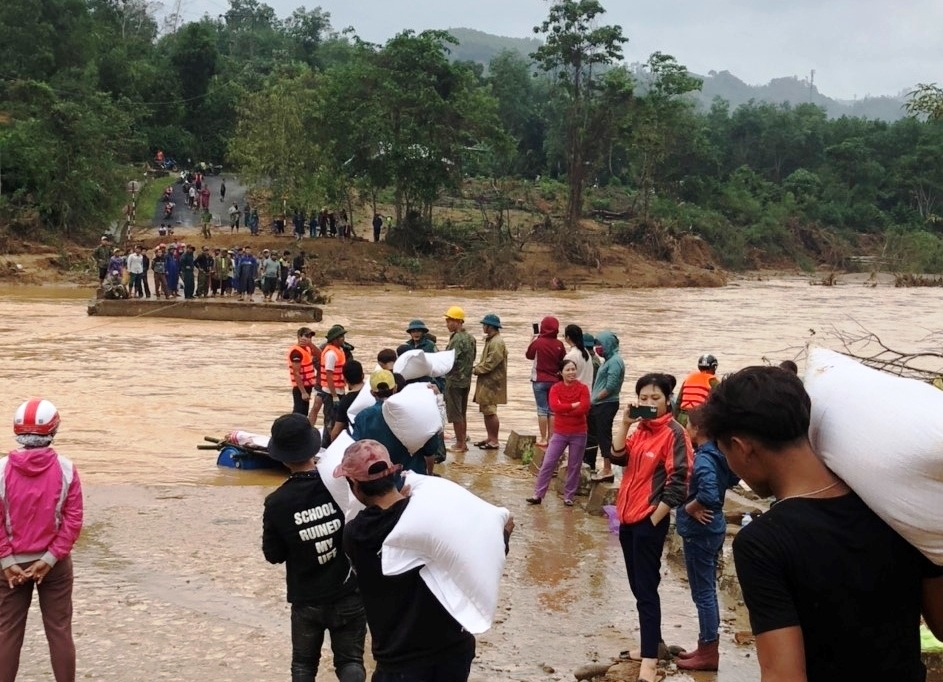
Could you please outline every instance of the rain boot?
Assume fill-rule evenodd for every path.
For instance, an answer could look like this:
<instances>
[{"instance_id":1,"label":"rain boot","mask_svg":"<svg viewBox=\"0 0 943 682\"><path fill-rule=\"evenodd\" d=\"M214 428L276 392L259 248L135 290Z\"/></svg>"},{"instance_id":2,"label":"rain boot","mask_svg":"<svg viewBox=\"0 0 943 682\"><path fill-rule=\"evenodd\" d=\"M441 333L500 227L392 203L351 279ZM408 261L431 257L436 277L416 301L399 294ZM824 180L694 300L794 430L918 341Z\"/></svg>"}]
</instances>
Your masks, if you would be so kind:
<instances>
[{"instance_id":1,"label":"rain boot","mask_svg":"<svg viewBox=\"0 0 943 682\"><path fill-rule=\"evenodd\" d=\"M692 670L715 671L718 669L719 659L719 640L708 643L699 642L698 648L690 658L680 659L677 663L678 668L684 670Z\"/></svg>"},{"instance_id":2,"label":"rain boot","mask_svg":"<svg viewBox=\"0 0 943 682\"><path fill-rule=\"evenodd\" d=\"M701 650L702 646L702 642L698 640L698 645L696 649L688 651L683 651L676 655L675 658L681 660L685 660L693 657L699 654Z\"/></svg>"}]
</instances>

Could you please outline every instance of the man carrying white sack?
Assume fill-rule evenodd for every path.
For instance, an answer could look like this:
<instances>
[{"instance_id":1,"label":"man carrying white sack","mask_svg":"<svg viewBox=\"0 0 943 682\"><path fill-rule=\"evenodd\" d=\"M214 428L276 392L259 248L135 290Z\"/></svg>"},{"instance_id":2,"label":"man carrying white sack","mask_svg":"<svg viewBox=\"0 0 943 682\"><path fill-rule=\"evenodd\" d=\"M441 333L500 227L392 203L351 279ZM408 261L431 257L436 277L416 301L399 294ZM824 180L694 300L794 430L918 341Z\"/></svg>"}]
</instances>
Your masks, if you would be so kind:
<instances>
[{"instance_id":1,"label":"man carrying white sack","mask_svg":"<svg viewBox=\"0 0 943 682\"><path fill-rule=\"evenodd\" d=\"M716 387L701 410L706 430L715 438L733 471L761 496L777 498L769 511L741 530L733 544L737 572L754 633L762 681L886 680L924 682L927 674L920 657L919 627L921 614L936 637L943 637L943 567L935 566L886 524L822 462L808 441L811 401L797 375L777 367L749 367L729 377Z\"/></svg>"},{"instance_id":2,"label":"man carrying white sack","mask_svg":"<svg viewBox=\"0 0 943 682\"><path fill-rule=\"evenodd\" d=\"M387 370L377 370L371 374L370 381L371 393L377 401L374 405L365 409L356 417L352 436L355 441L371 439L383 444L389 455L400 468L422 474L433 474L439 442L439 435L434 435L420 448L412 453L392 431L383 413L383 402L396 393L396 383L393 374Z\"/></svg>"},{"instance_id":3,"label":"man carrying white sack","mask_svg":"<svg viewBox=\"0 0 943 682\"><path fill-rule=\"evenodd\" d=\"M463 682L468 679L475 654L475 638L452 617L427 587L420 575L422 566L393 577L382 574L381 547L409 506L410 500L397 491L395 481L399 466L392 463L385 447L377 441L361 440L349 446L334 473L335 478L345 477L353 494L366 508L347 524L344 531L343 547L357 575L372 640L372 652L377 666L371 682ZM513 528L513 520L508 520L504 530L505 553ZM475 571L474 565L465 570Z\"/></svg>"}]
</instances>

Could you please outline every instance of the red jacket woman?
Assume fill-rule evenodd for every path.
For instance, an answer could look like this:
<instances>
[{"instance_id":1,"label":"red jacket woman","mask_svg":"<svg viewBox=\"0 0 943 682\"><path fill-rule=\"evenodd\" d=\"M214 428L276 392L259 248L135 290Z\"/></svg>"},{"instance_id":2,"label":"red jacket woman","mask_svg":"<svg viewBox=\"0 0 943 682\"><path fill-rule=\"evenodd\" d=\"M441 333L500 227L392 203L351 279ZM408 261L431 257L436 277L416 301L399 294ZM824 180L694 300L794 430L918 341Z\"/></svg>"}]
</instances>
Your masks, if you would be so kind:
<instances>
[{"instance_id":1,"label":"red jacket woman","mask_svg":"<svg viewBox=\"0 0 943 682\"><path fill-rule=\"evenodd\" d=\"M636 432L627 438L629 427L640 419L632 416L632 406L627 407L613 443L624 443L624 448L613 450L611 462L625 467L616 505L620 521L619 536L631 589L636 599L640 623L641 650L629 655L642 661L639 680L654 682L659 645L662 641L660 600L658 594L662 552L669 525L669 511L684 502L687 492L687 483L693 460L693 451L689 436L681 425L673 419L668 400L675 386L675 378L665 374L648 374L637 381L636 392L639 406L651 408L654 416L641 419Z\"/></svg>"}]
</instances>

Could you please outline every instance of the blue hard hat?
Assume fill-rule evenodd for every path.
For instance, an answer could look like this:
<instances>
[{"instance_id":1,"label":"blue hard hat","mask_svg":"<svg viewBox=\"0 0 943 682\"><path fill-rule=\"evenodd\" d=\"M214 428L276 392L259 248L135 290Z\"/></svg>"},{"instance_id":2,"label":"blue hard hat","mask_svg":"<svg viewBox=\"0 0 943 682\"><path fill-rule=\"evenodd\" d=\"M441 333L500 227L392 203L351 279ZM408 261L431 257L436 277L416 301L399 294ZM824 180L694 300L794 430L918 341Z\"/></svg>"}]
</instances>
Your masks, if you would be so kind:
<instances>
[{"instance_id":1,"label":"blue hard hat","mask_svg":"<svg viewBox=\"0 0 943 682\"><path fill-rule=\"evenodd\" d=\"M499 317L496 314L490 313L484 316L481 321L481 325L487 325L499 329L502 327Z\"/></svg>"}]
</instances>

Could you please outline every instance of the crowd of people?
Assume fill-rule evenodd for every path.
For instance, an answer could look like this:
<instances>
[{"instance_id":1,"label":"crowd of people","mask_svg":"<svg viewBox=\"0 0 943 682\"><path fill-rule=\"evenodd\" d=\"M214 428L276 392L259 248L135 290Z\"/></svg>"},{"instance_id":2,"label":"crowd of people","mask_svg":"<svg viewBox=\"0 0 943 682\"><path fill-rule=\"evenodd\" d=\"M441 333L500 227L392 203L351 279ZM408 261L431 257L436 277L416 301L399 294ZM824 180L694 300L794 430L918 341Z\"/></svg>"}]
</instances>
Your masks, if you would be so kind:
<instances>
[{"instance_id":1,"label":"crowd of people","mask_svg":"<svg viewBox=\"0 0 943 682\"><path fill-rule=\"evenodd\" d=\"M943 637L943 570L900 537L821 461L809 440L811 401L790 360L777 367L748 367L719 380L717 357L705 353L680 386L671 374L650 371L636 380L631 396L623 400L625 369L616 333L604 329L593 336L574 323L563 327L550 315L537 324L523 359L532 363L531 381L544 457L527 512L537 515L564 451L569 451L563 505L572 507L582 465L589 464L604 485L616 465L623 468L615 505L620 546L639 621L639 647L620 652L620 658L639 661L639 681L656 682L658 661L666 656L659 591L663 550L674 511L698 626L698 645L676 657L679 670L717 670L720 663L716 565L726 535L725 492L741 478L758 496L774 500L768 511L740 529L732 545L737 574L752 624L762 682L786 680L925 680L918 633L921 617L935 637ZM392 371L405 352L437 352L437 338L421 319L406 323L404 342L377 352L375 370L366 373L342 325L331 325L320 344L313 329L301 327L287 355L294 410L273 422L267 453L289 469L288 479L266 498L262 515L262 551L269 563L285 563L287 598L291 605L292 679L310 681L317 675L325 632L330 636L336 674L340 682L365 682L364 648L368 628L376 667L372 682L461 682L469 677L477 642L423 581L421 565L396 576L384 574L380 550L412 503L402 471L433 475L444 455L446 421L453 429L452 451L466 451L468 398L478 405L487 436L473 445L488 450L499 447L498 406L507 402L509 357L498 315L481 316L482 345L465 329L466 313L453 305L443 315L455 361L445 377L414 377L411 382L444 398L445 414L429 441L414 451L404 446L387 421L384 403L409 386L405 378ZM13 421L18 448L0 460L0 506L5 522L0 531L0 682L14 681L32 592L38 590L56 682L75 680L75 651L71 629L72 549L82 526L82 491L74 465L51 448L61 420L49 400L30 400L19 407ZM342 479L365 510L349 521L315 466L319 451L346 430L352 438L331 478ZM346 412L365 386L375 402L351 419ZM504 549L509 551L513 519L503 529ZM474 574L476 565L455 565L454 570Z\"/></svg>"},{"instance_id":2,"label":"crowd of people","mask_svg":"<svg viewBox=\"0 0 943 682\"><path fill-rule=\"evenodd\" d=\"M104 297L109 299L152 298L158 299L228 297L240 301L255 302L256 289L261 290L261 302L280 301L298 303L315 303L317 290L308 272L310 265L303 250L296 254L286 249L280 255L264 248L258 258L250 245L230 249L202 246L198 254L195 246L179 240L155 246L153 257L149 256L149 249L143 244L135 245L126 256L121 248L112 247L110 237L105 235L92 255L96 263Z\"/></svg>"},{"instance_id":3,"label":"crowd of people","mask_svg":"<svg viewBox=\"0 0 943 682\"><path fill-rule=\"evenodd\" d=\"M943 629L943 571L902 540L816 458L808 439L810 406L795 363L744 369L720 381L716 356L705 353L679 387L673 375L655 372L640 377L628 402L622 398L625 369L616 333L605 329L592 336L575 323L565 326L561 342L559 320L549 315L538 324L523 359L530 361L540 447L546 451L528 504L541 505L565 451L569 451L562 504L573 507L584 462L602 483L614 480L613 466L624 467L615 505L625 569L639 618L640 646L622 652L619 657L640 662L640 681L655 682L659 660L666 658L659 594L663 551L674 511L699 631L697 645L675 658L679 670L717 670L720 664L717 568L728 526L724 514L725 492L743 478L753 491L777 499L771 509L740 531L733 550L754 633L763 680L880 679L905 671L901 679L923 680L917 632L922 615L938 637ZM406 325L407 341L395 350L383 349L368 380L338 324L329 329L323 349L314 344L314 331L302 327L289 354L295 423L313 429L323 411L324 426L319 445L351 427L344 411L367 381L376 405L354 419L343 475L371 513L356 517L357 529L337 530L358 577L370 575L362 596L379 670L373 679L465 680L474 654L474 641L457 637L456 625L410 588L408 602L381 597L395 582L365 565L376 561L376 552L409 498L397 491L398 469L432 474L441 455L435 438L414 454L406 450L384 422L382 404L407 383L390 371L399 355L409 350L437 351L436 337L420 319ZM501 335L501 319L491 312L480 318L484 347L465 329L465 311L455 305L443 314L456 361L442 382L416 378L443 395L454 437L448 450L467 451L467 407L470 394L483 417L486 437L473 445L487 450L499 447L498 406L507 402L508 352ZM849 659L843 653L863 644L883 655L881 661ZM407 623L392 635L394 606L409 612ZM346 536L371 535L365 554ZM879 599L873 613L861 606L887 589L894 596ZM343 679L365 679L359 671Z\"/></svg>"}]
</instances>

